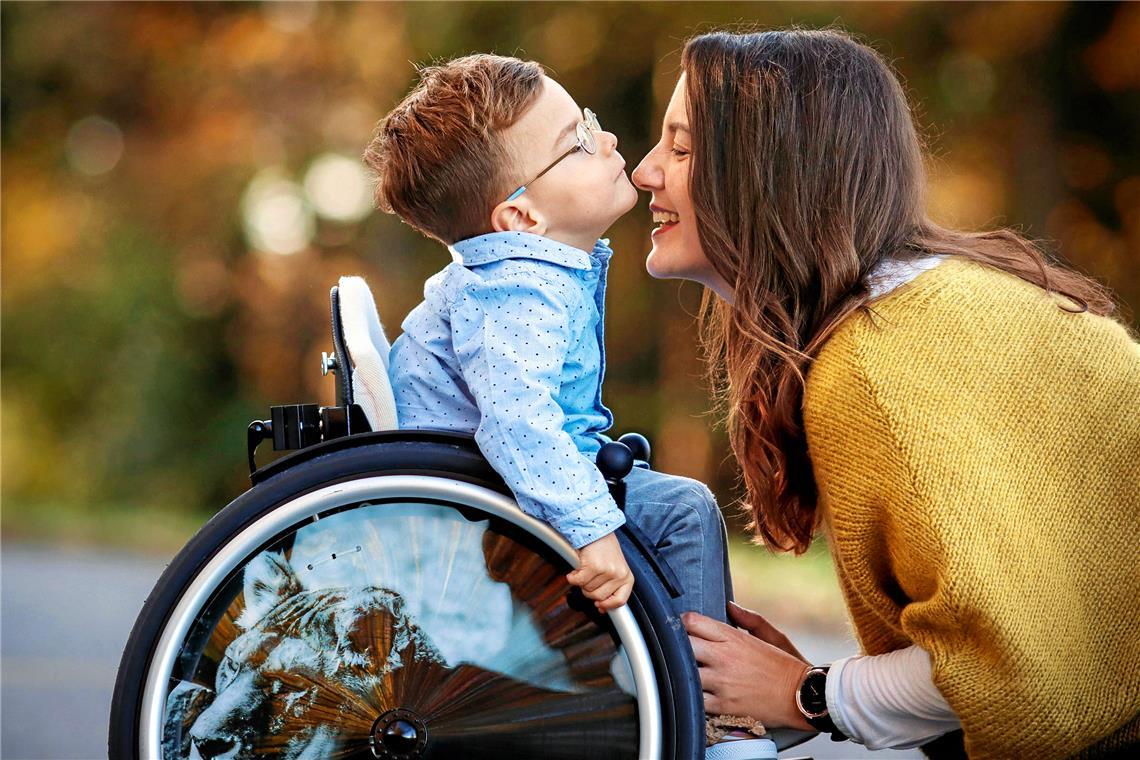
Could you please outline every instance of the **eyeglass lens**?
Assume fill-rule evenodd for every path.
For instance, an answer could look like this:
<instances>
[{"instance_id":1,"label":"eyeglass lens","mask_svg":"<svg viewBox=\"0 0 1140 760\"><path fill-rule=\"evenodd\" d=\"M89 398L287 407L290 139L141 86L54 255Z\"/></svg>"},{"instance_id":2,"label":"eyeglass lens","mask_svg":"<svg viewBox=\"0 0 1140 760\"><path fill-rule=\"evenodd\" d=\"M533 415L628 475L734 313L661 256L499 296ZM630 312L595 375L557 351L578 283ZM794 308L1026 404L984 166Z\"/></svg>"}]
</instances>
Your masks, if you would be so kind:
<instances>
[{"instance_id":1,"label":"eyeglass lens","mask_svg":"<svg viewBox=\"0 0 1140 760\"><path fill-rule=\"evenodd\" d=\"M584 151L589 154L594 154L596 151L596 143L592 131L588 128L584 122L579 122L576 129L578 142Z\"/></svg>"},{"instance_id":2,"label":"eyeglass lens","mask_svg":"<svg viewBox=\"0 0 1140 760\"><path fill-rule=\"evenodd\" d=\"M594 132L602 130L600 124L595 114L588 107L584 111L584 120L577 125L576 133L579 143L586 152L591 155L595 153L597 146Z\"/></svg>"}]
</instances>

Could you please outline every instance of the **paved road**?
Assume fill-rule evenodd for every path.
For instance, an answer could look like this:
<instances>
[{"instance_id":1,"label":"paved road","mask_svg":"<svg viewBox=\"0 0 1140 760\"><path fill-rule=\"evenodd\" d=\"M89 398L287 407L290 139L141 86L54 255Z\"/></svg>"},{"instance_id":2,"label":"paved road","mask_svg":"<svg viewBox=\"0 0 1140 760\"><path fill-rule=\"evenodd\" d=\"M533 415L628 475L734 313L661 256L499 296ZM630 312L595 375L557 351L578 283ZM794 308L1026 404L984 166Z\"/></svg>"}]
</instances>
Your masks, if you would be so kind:
<instances>
[{"instance_id":1,"label":"paved road","mask_svg":"<svg viewBox=\"0 0 1140 760\"><path fill-rule=\"evenodd\" d=\"M108 714L117 664L133 621L165 563L159 560L90 551L73 551L5 545L0 552L2 658L0 753L5 760L28 758L105 758Z\"/></svg>"},{"instance_id":2,"label":"paved road","mask_svg":"<svg viewBox=\"0 0 1140 760\"><path fill-rule=\"evenodd\" d=\"M91 759L106 757L106 731L115 673L122 649L134 619L165 564L162 560L94 551L5 545L0 552L0 722L0 757L9 760L29 758ZM836 744L818 738L786 753L791 756L812 756L816 758L920 758L918 751L872 753L850 743ZM852 651L853 644L836 637L801 635L792 635L806 657L822 662Z\"/></svg>"}]
</instances>

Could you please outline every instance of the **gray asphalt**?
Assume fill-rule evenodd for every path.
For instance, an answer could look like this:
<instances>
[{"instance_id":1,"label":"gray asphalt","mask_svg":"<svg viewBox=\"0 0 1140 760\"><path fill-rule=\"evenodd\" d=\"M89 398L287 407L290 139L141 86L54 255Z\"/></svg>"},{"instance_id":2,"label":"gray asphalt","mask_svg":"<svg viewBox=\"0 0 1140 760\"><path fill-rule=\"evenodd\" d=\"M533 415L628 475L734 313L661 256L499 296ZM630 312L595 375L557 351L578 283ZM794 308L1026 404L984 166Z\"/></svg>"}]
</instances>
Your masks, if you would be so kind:
<instances>
[{"instance_id":1,"label":"gray asphalt","mask_svg":"<svg viewBox=\"0 0 1140 760\"><path fill-rule=\"evenodd\" d=\"M165 564L162 560L91 551L4 545L0 552L0 652L0 756L9 760L28 758L106 758L107 726L116 668L133 621Z\"/></svg>"},{"instance_id":2,"label":"gray asphalt","mask_svg":"<svg viewBox=\"0 0 1140 760\"><path fill-rule=\"evenodd\" d=\"M0 757L12 760L43 758L53 760L106 758L107 725L116 670L129 630L149 591L167 563L159 559L90 550L4 545L0 550ZM917 750L870 752L859 746L818 738L784 753L781 757L850 758L921 758ZM822 663L854 651L854 643L841 637L788 632L807 659Z\"/></svg>"}]
</instances>

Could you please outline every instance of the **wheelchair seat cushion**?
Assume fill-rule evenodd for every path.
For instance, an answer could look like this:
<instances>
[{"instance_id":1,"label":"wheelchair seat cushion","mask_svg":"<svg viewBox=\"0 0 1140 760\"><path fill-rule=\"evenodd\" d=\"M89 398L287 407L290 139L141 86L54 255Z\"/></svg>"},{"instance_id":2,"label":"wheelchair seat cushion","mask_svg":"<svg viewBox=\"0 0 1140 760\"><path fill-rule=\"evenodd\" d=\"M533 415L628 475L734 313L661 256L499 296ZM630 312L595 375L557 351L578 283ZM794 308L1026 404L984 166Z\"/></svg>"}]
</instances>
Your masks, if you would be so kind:
<instances>
[{"instance_id":1,"label":"wheelchair seat cushion","mask_svg":"<svg viewBox=\"0 0 1140 760\"><path fill-rule=\"evenodd\" d=\"M339 279L340 313L346 347L352 366L352 383L353 401L362 408L373 431L395 429L398 425L395 401L388 372L390 346L380 322L372 292L363 278L356 276L346 276Z\"/></svg>"}]
</instances>

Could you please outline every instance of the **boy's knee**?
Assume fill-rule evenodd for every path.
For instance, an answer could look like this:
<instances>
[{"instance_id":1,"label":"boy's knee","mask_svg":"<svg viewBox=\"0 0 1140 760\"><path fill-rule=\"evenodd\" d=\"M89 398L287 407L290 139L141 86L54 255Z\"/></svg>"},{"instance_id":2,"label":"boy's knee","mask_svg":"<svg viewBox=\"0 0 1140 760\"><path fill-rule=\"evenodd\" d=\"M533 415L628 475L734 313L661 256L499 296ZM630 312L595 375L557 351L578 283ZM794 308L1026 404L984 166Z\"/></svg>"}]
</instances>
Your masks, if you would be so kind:
<instances>
[{"instance_id":1,"label":"boy's knee","mask_svg":"<svg viewBox=\"0 0 1140 760\"><path fill-rule=\"evenodd\" d=\"M699 515L702 525L708 531L720 534L723 518L714 495L706 485L696 480L690 480L690 487L686 489L683 502Z\"/></svg>"},{"instance_id":2,"label":"boy's knee","mask_svg":"<svg viewBox=\"0 0 1140 760\"><path fill-rule=\"evenodd\" d=\"M647 523L662 521L661 530L665 531L685 525L688 530L697 529L708 535L720 534L723 529L723 519L715 497L704 483L687 477L642 471L641 475L634 475L631 479L631 489L627 498L627 514ZM637 503L652 505L644 516Z\"/></svg>"}]
</instances>

